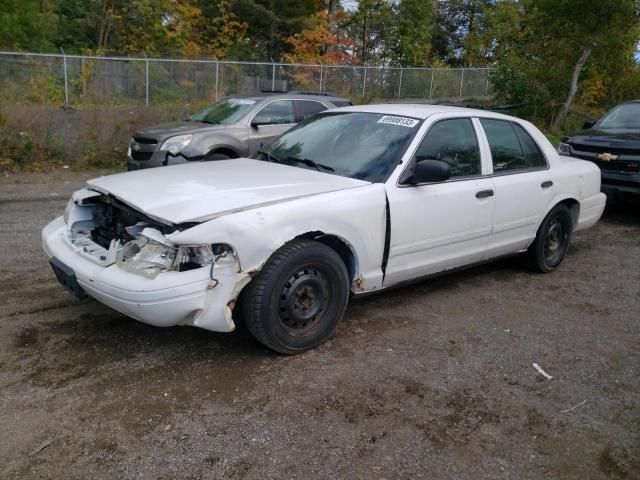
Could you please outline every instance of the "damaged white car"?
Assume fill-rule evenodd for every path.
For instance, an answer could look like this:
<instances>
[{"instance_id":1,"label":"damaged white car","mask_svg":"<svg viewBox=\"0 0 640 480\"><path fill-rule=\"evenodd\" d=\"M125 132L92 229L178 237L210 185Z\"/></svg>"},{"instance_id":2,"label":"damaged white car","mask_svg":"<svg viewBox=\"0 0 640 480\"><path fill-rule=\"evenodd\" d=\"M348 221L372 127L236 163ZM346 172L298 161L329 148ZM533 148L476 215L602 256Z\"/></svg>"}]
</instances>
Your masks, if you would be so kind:
<instances>
[{"instance_id":1,"label":"damaged white car","mask_svg":"<svg viewBox=\"0 0 640 480\"><path fill-rule=\"evenodd\" d=\"M531 266L544 273L556 269L566 254L572 232L594 225L603 213L606 196L600 193L600 172L593 163L559 155L542 134L527 121L485 111L442 106L412 105L374 105L337 109L320 114L282 135L255 158L187 164L149 171L124 173L95 179L73 195L64 214L47 225L43 232L44 249L59 280L79 298L86 294L131 317L156 326L190 325L224 333L235 329L234 319L242 319L259 342L280 353L296 353L315 347L329 337L342 318L350 296L365 294L502 256L525 253Z\"/></svg>"}]
</instances>

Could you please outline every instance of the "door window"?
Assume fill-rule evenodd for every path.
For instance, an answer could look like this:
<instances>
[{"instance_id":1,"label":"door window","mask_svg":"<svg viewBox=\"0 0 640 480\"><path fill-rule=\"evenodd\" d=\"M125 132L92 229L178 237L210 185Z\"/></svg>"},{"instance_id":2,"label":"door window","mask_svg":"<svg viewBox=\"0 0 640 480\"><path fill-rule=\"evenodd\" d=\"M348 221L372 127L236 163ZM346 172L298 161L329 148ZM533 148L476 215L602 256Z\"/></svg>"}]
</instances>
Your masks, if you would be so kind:
<instances>
[{"instance_id":1,"label":"door window","mask_svg":"<svg viewBox=\"0 0 640 480\"><path fill-rule=\"evenodd\" d=\"M524 153L517 135L511 123L507 121L488 119L481 119L480 121L486 133L492 156L493 168L495 173L513 170L525 169L527 165Z\"/></svg>"},{"instance_id":2,"label":"door window","mask_svg":"<svg viewBox=\"0 0 640 480\"><path fill-rule=\"evenodd\" d=\"M260 110L254 119L254 121L258 120L262 124L289 124L294 123L293 106L293 102L290 100L279 100L270 103Z\"/></svg>"},{"instance_id":3,"label":"door window","mask_svg":"<svg viewBox=\"0 0 640 480\"><path fill-rule=\"evenodd\" d=\"M300 100L296 100L295 103L296 103L297 115L296 121L300 122L322 111L327 110L327 107L321 103L316 101Z\"/></svg>"},{"instance_id":4,"label":"door window","mask_svg":"<svg viewBox=\"0 0 640 480\"><path fill-rule=\"evenodd\" d=\"M546 160L536 142L526 130L521 126L517 124L512 124L515 130L521 145L523 149L526 161L529 168L545 168L547 164Z\"/></svg>"},{"instance_id":5,"label":"door window","mask_svg":"<svg viewBox=\"0 0 640 480\"><path fill-rule=\"evenodd\" d=\"M415 155L416 162L427 160L439 160L448 164L451 172L451 177L460 177L480 175L481 171L481 163L478 142L471 119L464 119L453 119L440 121L431 127L422 141Z\"/></svg>"}]
</instances>

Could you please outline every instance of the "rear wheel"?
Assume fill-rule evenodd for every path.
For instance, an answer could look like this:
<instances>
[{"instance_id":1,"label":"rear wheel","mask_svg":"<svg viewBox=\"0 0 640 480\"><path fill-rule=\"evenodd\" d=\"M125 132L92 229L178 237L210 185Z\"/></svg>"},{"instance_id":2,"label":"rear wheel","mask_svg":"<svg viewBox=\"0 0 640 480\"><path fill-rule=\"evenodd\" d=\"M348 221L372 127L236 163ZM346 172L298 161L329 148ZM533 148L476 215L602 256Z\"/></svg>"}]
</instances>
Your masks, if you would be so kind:
<instances>
[{"instance_id":1,"label":"rear wheel","mask_svg":"<svg viewBox=\"0 0 640 480\"><path fill-rule=\"evenodd\" d=\"M528 265L534 270L545 273L555 270L562 262L567 253L572 232L572 218L569 210L565 205L561 204L554 207L545 218L540 227L537 233L536 238L526 253Z\"/></svg>"},{"instance_id":2,"label":"rear wheel","mask_svg":"<svg viewBox=\"0 0 640 480\"><path fill-rule=\"evenodd\" d=\"M241 304L241 311L244 322L255 338L269 348L278 352L288 354L300 353L315 347L326 340L335 330L345 311L349 293L349 278L345 265L337 253L328 246L311 240L297 239L288 243L275 252L262 269L242 293Z\"/></svg>"}]
</instances>

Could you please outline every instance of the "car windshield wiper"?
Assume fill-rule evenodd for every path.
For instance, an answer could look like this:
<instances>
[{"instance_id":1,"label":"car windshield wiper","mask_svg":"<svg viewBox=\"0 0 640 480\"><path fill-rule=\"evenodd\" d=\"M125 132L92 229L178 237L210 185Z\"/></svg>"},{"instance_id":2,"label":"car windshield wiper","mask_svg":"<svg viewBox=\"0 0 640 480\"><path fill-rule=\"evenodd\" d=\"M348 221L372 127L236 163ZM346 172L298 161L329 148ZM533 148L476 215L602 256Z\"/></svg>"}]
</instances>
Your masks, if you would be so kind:
<instances>
[{"instance_id":1,"label":"car windshield wiper","mask_svg":"<svg viewBox=\"0 0 640 480\"><path fill-rule=\"evenodd\" d=\"M265 156L266 160L270 162L277 163L281 163L281 160L276 157L268 152L264 150L259 150L255 153Z\"/></svg>"},{"instance_id":2,"label":"car windshield wiper","mask_svg":"<svg viewBox=\"0 0 640 480\"><path fill-rule=\"evenodd\" d=\"M323 170L333 172L336 170L334 168L327 165L321 164L309 159L304 158L300 158L289 156L287 160L292 162L301 163L308 166L314 168L319 171Z\"/></svg>"},{"instance_id":3,"label":"car windshield wiper","mask_svg":"<svg viewBox=\"0 0 640 480\"><path fill-rule=\"evenodd\" d=\"M210 124L215 125L219 125L221 121L211 120L201 119L203 120L196 120L202 123Z\"/></svg>"}]
</instances>

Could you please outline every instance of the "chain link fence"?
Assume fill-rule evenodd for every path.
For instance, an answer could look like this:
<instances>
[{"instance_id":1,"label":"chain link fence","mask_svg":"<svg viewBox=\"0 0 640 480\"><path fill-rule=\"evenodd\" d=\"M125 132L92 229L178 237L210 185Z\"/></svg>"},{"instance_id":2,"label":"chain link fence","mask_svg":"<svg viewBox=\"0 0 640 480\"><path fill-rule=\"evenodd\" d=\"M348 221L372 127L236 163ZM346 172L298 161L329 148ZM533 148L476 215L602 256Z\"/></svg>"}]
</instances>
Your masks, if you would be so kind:
<instances>
[{"instance_id":1,"label":"chain link fence","mask_svg":"<svg viewBox=\"0 0 640 480\"><path fill-rule=\"evenodd\" d=\"M0 102L5 104L16 103L75 106L80 105L161 105L181 103L210 103L228 95L256 93L262 91L306 91L331 92L354 99L450 99L487 96L491 94L490 68L411 68L380 66L312 65L259 62L165 59L139 57L129 58L14 52L0 52Z\"/></svg>"}]
</instances>

